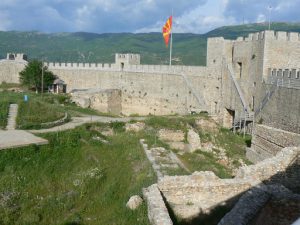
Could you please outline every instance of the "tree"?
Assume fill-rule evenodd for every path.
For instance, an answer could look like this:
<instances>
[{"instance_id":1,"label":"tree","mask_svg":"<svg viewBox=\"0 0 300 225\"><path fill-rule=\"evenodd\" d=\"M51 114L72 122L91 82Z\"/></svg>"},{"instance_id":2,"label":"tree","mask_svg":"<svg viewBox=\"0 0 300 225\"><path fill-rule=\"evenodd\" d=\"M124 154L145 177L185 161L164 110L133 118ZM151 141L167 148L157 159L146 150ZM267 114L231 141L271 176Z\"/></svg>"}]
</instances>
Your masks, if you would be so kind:
<instances>
[{"instance_id":1,"label":"tree","mask_svg":"<svg viewBox=\"0 0 300 225\"><path fill-rule=\"evenodd\" d=\"M49 72L47 66L43 66L43 63L37 60L32 60L34 61L29 62L22 72L20 72L20 80L23 85L26 86L31 89L34 88L37 92L41 90L42 90L42 84L43 82L43 90L50 85L51 85L56 78L54 74L50 71ZM42 82L42 73L44 74L44 78Z\"/></svg>"}]
</instances>

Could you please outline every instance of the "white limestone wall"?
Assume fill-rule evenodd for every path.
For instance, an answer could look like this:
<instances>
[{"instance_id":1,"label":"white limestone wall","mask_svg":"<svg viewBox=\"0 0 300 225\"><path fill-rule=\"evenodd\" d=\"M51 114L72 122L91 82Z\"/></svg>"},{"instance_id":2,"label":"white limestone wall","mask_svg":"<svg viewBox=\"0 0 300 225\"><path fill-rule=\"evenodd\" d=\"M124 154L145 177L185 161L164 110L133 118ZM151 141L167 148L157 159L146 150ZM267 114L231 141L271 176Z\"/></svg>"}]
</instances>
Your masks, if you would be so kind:
<instances>
[{"instance_id":1,"label":"white limestone wall","mask_svg":"<svg viewBox=\"0 0 300 225\"><path fill-rule=\"evenodd\" d=\"M49 69L67 83L67 93L74 89L87 89L91 88L104 89L120 89L122 92L122 113L126 115L135 114L146 115L151 114L155 115L176 114L186 114L192 111L217 111L220 98L217 91L220 87L220 82L216 77L216 71L205 67L192 67L188 69L184 73L192 85L197 94L203 96L207 105L205 106L199 104L195 96L184 80L180 72L173 74L174 72L170 72L156 71L163 66L136 66L135 68L131 67L123 71L118 70L76 69L72 69L50 66ZM184 71L184 67L176 67L177 71ZM138 72L143 70L145 72Z\"/></svg>"}]
</instances>

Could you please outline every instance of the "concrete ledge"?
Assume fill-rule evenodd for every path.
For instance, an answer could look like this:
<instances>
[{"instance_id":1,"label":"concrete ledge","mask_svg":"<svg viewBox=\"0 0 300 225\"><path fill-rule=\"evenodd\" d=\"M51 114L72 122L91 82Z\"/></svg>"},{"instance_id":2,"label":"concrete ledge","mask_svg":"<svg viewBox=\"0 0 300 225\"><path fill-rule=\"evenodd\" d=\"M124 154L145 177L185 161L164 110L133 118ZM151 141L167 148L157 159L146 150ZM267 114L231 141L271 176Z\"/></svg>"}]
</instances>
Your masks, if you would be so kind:
<instances>
[{"instance_id":1,"label":"concrete ledge","mask_svg":"<svg viewBox=\"0 0 300 225\"><path fill-rule=\"evenodd\" d=\"M0 131L0 150L5 149L13 148L22 147L34 144L35 145L41 145L48 144L48 140L35 136L32 134L28 132L20 130L12 130L10 131Z\"/></svg>"}]
</instances>

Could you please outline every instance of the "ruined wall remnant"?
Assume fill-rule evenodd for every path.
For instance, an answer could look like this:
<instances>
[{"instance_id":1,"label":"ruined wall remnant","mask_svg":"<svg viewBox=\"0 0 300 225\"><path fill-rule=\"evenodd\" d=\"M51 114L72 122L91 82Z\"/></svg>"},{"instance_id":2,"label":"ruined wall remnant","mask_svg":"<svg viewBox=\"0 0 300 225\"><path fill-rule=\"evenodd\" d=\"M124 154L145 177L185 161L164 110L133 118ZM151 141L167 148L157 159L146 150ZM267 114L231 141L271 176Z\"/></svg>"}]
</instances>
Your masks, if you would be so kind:
<instances>
[{"instance_id":1,"label":"ruined wall remnant","mask_svg":"<svg viewBox=\"0 0 300 225\"><path fill-rule=\"evenodd\" d=\"M256 124L253 133L251 149L247 149L247 158L254 162L258 162L271 157L275 156L282 148L287 147L296 146L300 146L300 134L294 133L264 125Z\"/></svg>"},{"instance_id":2,"label":"ruined wall remnant","mask_svg":"<svg viewBox=\"0 0 300 225\"><path fill-rule=\"evenodd\" d=\"M245 194L241 199L239 203L239 207L235 207L232 211L234 215L229 215L219 224L228 224L223 221L234 221L249 220L249 216L255 216L261 207L265 205L271 195L275 193L274 185L280 186L280 192L286 193L286 188L295 191L300 190L300 162L299 158L300 154L300 147L283 148L276 156L265 160L255 165L247 166L240 168L235 178L231 179L221 179L217 177L211 172L197 172L189 176L184 176L164 177L158 181L158 187L170 207L178 218L186 221L190 221L198 217L208 215L220 206L225 206L230 207L234 205L241 196ZM251 202L250 206L244 202ZM233 212L239 212L238 214Z\"/></svg>"},{"instance_id":3,"label":"ruined wall remnant","mask_svg":"<svg viewBox=\"0 0 300 225\"><path fill-rule=\"evenodd\" d=\"M122 102L121 97L122 98L120 90L111 89L105 90L92 89L90 90L78 90L73 92L72 95L72 101L84 108L91 108L97 110L101 112L115 114L113 115L117 115L121 114L122 109L121 100Z\"/></svg>"}]
</instances>

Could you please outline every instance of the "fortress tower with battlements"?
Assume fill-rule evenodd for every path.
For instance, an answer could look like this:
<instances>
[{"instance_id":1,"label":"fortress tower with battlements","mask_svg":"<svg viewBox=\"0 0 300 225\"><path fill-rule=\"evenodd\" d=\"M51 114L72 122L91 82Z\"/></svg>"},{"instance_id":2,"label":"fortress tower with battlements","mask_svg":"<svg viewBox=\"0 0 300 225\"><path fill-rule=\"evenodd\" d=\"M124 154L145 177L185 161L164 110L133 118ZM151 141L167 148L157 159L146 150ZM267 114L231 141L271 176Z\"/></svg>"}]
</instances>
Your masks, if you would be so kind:
<instances>
[{"instance_id":1,"label":"fortress tower with battlements","mask_svg":"<svg viewBox=\"0 0 300 225\"><path fill-rule=\"evenodd\" d=\"M236 130L250 131L252 127L253 137L252 146L247 152L248 158L255 162L274 155L283 147L300 145L300 40L299 33L292 33L268 31L251 34L247 37L240 37L235 40L226 40L222 37L208 38L207 53L207 66L184 66L140 65L140 54L116 54L114 64L92 63L46 62L47 67L67 85L67 92L74 90L90 89L97 90L102 93L95 97L94 107L101 109L108 97L103 95L103 90L118 90L120 94L116 95L118 104L118 112L127 115L133 114L148 115L190 114L192 112L201 112L206 111L226 127ZM18 82L18 74L26 64L25 58L20 55L8 54L8 58L0 61L0 82ZM112 107L117 104L111 103Z\"/></svg>"}]
</instances>

